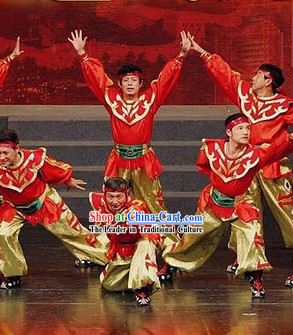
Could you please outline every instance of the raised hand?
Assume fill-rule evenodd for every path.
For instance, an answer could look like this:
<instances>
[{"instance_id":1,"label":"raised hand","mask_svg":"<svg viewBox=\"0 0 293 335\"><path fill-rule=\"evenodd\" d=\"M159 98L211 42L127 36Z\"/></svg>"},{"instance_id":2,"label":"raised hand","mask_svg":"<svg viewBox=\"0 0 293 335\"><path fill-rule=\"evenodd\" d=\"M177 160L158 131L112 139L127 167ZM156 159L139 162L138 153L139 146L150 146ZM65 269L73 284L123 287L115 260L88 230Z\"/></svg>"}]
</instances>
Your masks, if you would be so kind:
<instances>
[{"instance_id":1,"label":"raised hand","mask_svg":"<svg viewBox=\"0 0 293 335\"><path fill-rule=\"evenodd\" d=\"M25 52L22 50L20 50L20 37L17 37L17 38L14 50L13 51L10 55L9 57L13 60L14 59L23 53Z\"/></svg>"},{"instance_id":2,"label":"raised hand","mask_svg":"<svg viewBox=\"0 0 293 335\"><path fill-rule=\"evenodd\" d=\"M185 57L188 53L191 47L191 42L186 34L185 30L180 33L181 37L181 41L180 46L181 44L181 50L180 55Z\"/></svg>"},{"instance_id":3,"label":"raised hand","mask_svg":"<svg viewBox=\"0 0 293 335\"><path fill-rule=\"evenodd\" d=\"M199 44L194 40L194 36L191 35L189 31L187 34L187 36L191 43L191 49L192 49L199 53L203 53L205 50L201 48Z\"/></svg>"},{"instance_id":4,"label":"raised hand","mask_svg":"<svg viewBox=\"0 0 293 335\"><path fill-rule=\"evenodd\" d=\"M78 53L80 55L81 55L86 52L84 50L87 38L86 36L83 40L82 35L82 30L76 30L73 32L71 32L71 35L72 39L68 38L68 40L73 46Z\"/></svg>"}]
</instances>

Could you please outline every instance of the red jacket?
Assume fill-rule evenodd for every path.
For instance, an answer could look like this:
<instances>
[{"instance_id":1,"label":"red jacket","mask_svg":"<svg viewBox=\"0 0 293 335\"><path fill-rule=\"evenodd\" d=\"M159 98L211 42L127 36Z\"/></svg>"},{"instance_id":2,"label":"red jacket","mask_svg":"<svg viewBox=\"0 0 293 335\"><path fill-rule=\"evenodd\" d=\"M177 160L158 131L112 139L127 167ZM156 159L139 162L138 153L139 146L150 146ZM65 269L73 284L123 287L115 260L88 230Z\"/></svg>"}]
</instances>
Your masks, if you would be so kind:
<instances>
[{"instance_id":1,"label":"red jacket","mask_svg":"<svg viewBox=\"0 0 293 335\"><path fill-rule=\"evenodd\" d=\"M222 194L232 197L238 197L243 195L249 187L256 173L267 165L279 160L293 151L293 142L289 139L289 133L276 140L267 148L253 146L251 145L244 146L242 152L236 157L232 158L227 155L225 148L227 144L226 140L211 139L207 140L203 140L203 145L201 149L196 163L199 171L209 176L211 184L206 187L202 192L199 201L199 209L203 212L208 204L212 207L212 211L220 218L229 218L236 209L232 208L221 207L215 204L211 198L211 191L212 187L216 188ZM238 215L243 221L251 221L246 215L250 205L244 202L236 202ZM258 212L251 210L250 216L258 217ZM241 207L245 210L240 213Z\"/></svg>"},{"instance_id":2,"label":"red jacket","mask_svg":"<svg viewBox=\"0 0 293 335\"><path fill-rule=\"evenodd\" d=\"M86 54L82 56L82 70L89 87L101 102L104 106L109 114L112 128L112 136L115 143L127 145L148 144L150 143L153 129L154 117L159 108L164 102L179 79L182 67L182 60L178 57L169 61L164 67L157 80L153 81L148 89L139 93L138 101L132 104L128 104L123 100L123 96L119 87L114 86L113 81L105 74L103 66L98 59L89 58ZM110 177L117 176L119 166L120 167L134 170L140 168L145 168L147 173L150 178L154 178L162 172L162 166L151 148L144 154L138 158L130 160L120 157L113 149L106 164L105 175Z\"/></svg>"}]
</instances>

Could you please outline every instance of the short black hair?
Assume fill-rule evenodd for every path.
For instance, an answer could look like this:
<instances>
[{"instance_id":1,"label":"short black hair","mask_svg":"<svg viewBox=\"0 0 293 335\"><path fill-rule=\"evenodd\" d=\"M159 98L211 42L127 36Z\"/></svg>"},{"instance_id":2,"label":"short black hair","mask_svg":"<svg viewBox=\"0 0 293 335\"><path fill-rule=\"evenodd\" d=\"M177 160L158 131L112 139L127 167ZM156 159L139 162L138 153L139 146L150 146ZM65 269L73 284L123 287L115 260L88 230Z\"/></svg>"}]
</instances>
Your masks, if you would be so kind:
<instances>
[{"instance_id":1,"label":"short black hair","mask_svg":"<svg viewBox=\"0 0 293 335\"><path fill-rule=\"evenodd\" d=\"M278 87L282 86L285 81L285 79L283 75L282 69L277 66L278 65L270 64L263 64L259 66L259 70L266 71L270 72L270 73L272 77L272 88L274 93L276 93Z\"/></svg>"},{"instance_id":2,"label":"short black hair","mask_svg":"<svg viewBox=\"0 0 293 335\"><path fill-rule=\"evenodd\" d=\"M126 190L130 187L129 186L126 180L120 177L110 177L104 182L104 186L105 188L109 188L113 190L114 193L117 190Z\"/></svg>"},{"instance_id":3,"label":"short black hair","mask_svg":"<svg viewBox=\"0 0 293 335\"><path fill-rule=\"evenodd\" d=\"M17 134L15 130L7 128L7 129L0 130L0 143L7 142L11 142L16 144L17 146L19 143L19 139Z\"/></svg>"},{"instance_id":4,"label":"short black hair","mask_svg":"<svg viewBox=\"0 0 293 335\"><path fill-rule=\"evenodd\" d=\"M136 72L136 71L140 73L141 74L143 73L142 69L135 65L131 64L125 64L127 65L123 65L117 72L118 77L119 76L127 74L127 73ZM139 82L141 83L142 82L142 78L139 78Z\"/></svg>"},{"instance_id":5,"label":"short black hair","mask_svg":"<svg viewBox=\"0 0 293 335\"><path fill-rule=\"evenodd\" d=\"M242 117L246 118L248 120L247 116L242 113L237 113L233 114L227 117L225 121L225 127L227 127L227 126L230 122L239 118Z\"/></svg>"}]
</instances>

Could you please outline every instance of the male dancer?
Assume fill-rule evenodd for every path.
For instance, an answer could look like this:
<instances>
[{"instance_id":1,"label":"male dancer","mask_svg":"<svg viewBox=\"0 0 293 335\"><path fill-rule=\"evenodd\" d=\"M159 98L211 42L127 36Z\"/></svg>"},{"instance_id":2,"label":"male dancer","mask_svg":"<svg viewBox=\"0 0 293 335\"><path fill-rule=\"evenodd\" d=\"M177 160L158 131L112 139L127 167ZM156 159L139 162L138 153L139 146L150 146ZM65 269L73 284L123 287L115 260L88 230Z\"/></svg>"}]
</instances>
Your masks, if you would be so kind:
<instances>
[{"instance_id":1,"label":"male dancer","mask_svg":"<svg viewBox=\"0 0 293 335\"><path fill-rule=\"evenodd\" d=\"M217 139L204 140L197 162L198 170L208 175L211 183L201 193L197 215L202 215L204 232L200 234L184 234L181 241L171 246L167 247L163 253L164 260L170 265L186 271L191 271L201 266L212 255L228 227L228 222L235 229L235 233L238 261L237 275L245 274L251 283L252 297L257 298L263 298L265 293L262 283L262 271L269 271L271 267L266 258L264 248L264 242L261 233L261 225L259 221L259 212L257 208L247 202L244 197L247 190L256 173L267 165L277 161L293 151L293 134L284 134L278 138L267 148L256 147L249 144L250 126L248 118L242 114L233 114L227 118L225 122L227 138L223 140Z\"/></svg>"},{"instance_id":2,"label":"male dancer","mask_svg":"<svg viewBox=\"0 0 293 335\"><path fill-rule=\"evenodd\" d=\"M15 47L12 53L4 59L2 60L0 60L0 86L2 86L7 75L11 62L17 57L25 51L21 50L20 49L20 37L18 37L16 43Z\"/></svg>"},{"instance_id":3,"label":"male dancer","mask_svg":"<svg viewBox=\"0 0 293 335\"><path fill-rule=\"evenodd\" d=\"M119 176L130 182L135 197L145 202L150 212L157 214L164 209L163 195L158 177L163 169L150 144L155 114L164 102L179 79L184 59L189 51L191 44L185 33L181 31L181 50L178 56L167 63L160 74L157 80L152 81L151 85L146 91L140 92L143 83L142 70L135 65L125 65L118 72L118 87L114 86L113 82L105 73L103 66L99 60L89 57L84 48L88 37L82 38L82 31L71 32L72 39L68 39L80 56L83 73L89 87L105 107L110 116L114 146L107 161L105 169L105 178Z\"/></svg>"},{"instance_id":4,"label":"male dancer","mask_svg":"<svg viewBox=\"0 0 293 335\"><path fill-rule=\"evenodd\" d=\"M60 239L71 253L80 260L87 260L104 266L107 261L103 250L99 248L96 237L83 227L75 215L66 205L55 189L51 185L65 184L68 188L73 187L83 190L84 181L73 178L71 166L46 155L46 148L41 148L30 150L20 148L18 136L14 130L10 129L0 130L0 192L3 198L0 208L0 273L1 277L0 288L9 289L20 286L20 276L27 274L27 265L18 238L20 230L25 223L40 224L47 230Z\"/></svg>"},{"instance_id":5,"label":"male dancer","mask_svg":"<svg viewBox=\"0 0 293 335\"><path fill-rule=\"evenodd\" d=\"M220 56L215 54L211 55L199 46L189 34L190 41L194 50L199 53L204 62L208 72L214 81L231 100L239 107L240 111L248 117L251 123L251 138L250 140L253 145L259 145L266 146L282 135L287 132L288 125L293 126L293 100L279 92L285 80L281 69L275 65L269 64L261 64L257 72L252 78L251 83L243 81L240 74L231 70L229 66ZM262 213L262 198L264 196L278 224L279 224L286 247L293 248L293 187L292 170L288 158L282 160L274 163L267 166L258 172L248 192L247 200L253 203ZM228 266L227 272L235 272L238 265L237 260L232 265ZM287 278L285 285L293 288L293 277L292 275ZM232 233L229 244L235 243L234 234L234 228L232 228Z\"/></svg>"},{"instance_id":6,"label":"male dancer","mask_svg":"<svg viewBox=\"0 0 293 335\"><path fill-rule=\"evenodd\" d=\"M150 305L150 294L160 288L160 282L157 273L158 269L156 261L156 249L160 244L160 234L141 234L137 226L137 233L129 232L129 227L126 221L122 222L113 221L108 227L126 227L126 233L102 233L97 236L101 246L107 249L107 255L109 262L100 275L100 280L103 288L109 291L119 291L134 290L138 306ZM127 215L130 211L134 211L148 213L145 203L130 196L130 190L126 182L123 178L117 177L107 179L103 187L103 193L90 193L89 197L92 208L102 214L119 214L124 215L126 220Z\"/></svg>"}]
</instances>

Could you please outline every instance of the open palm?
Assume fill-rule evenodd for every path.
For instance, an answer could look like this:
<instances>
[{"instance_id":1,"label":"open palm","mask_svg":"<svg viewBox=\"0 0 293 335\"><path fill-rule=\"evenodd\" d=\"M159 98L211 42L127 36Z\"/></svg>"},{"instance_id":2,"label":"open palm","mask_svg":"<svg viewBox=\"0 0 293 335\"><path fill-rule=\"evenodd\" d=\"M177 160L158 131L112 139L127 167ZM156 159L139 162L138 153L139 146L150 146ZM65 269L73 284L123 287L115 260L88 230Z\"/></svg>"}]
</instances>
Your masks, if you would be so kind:
<instances>
[{"instance_id":1,"label":"open palm","mask_svg":"<svg viewBox=\"0 0 293 335\"><path fill-rule=\"evenodd\" d=\"M71 32L71 35L72 39L68 38L68 40L73 46L78 53L81 54L85 52L85 50L84 50L87 38L88 37L83 38L82 35L82 30L76 30L73 32Z\"/></svg>"}]
</instances>

